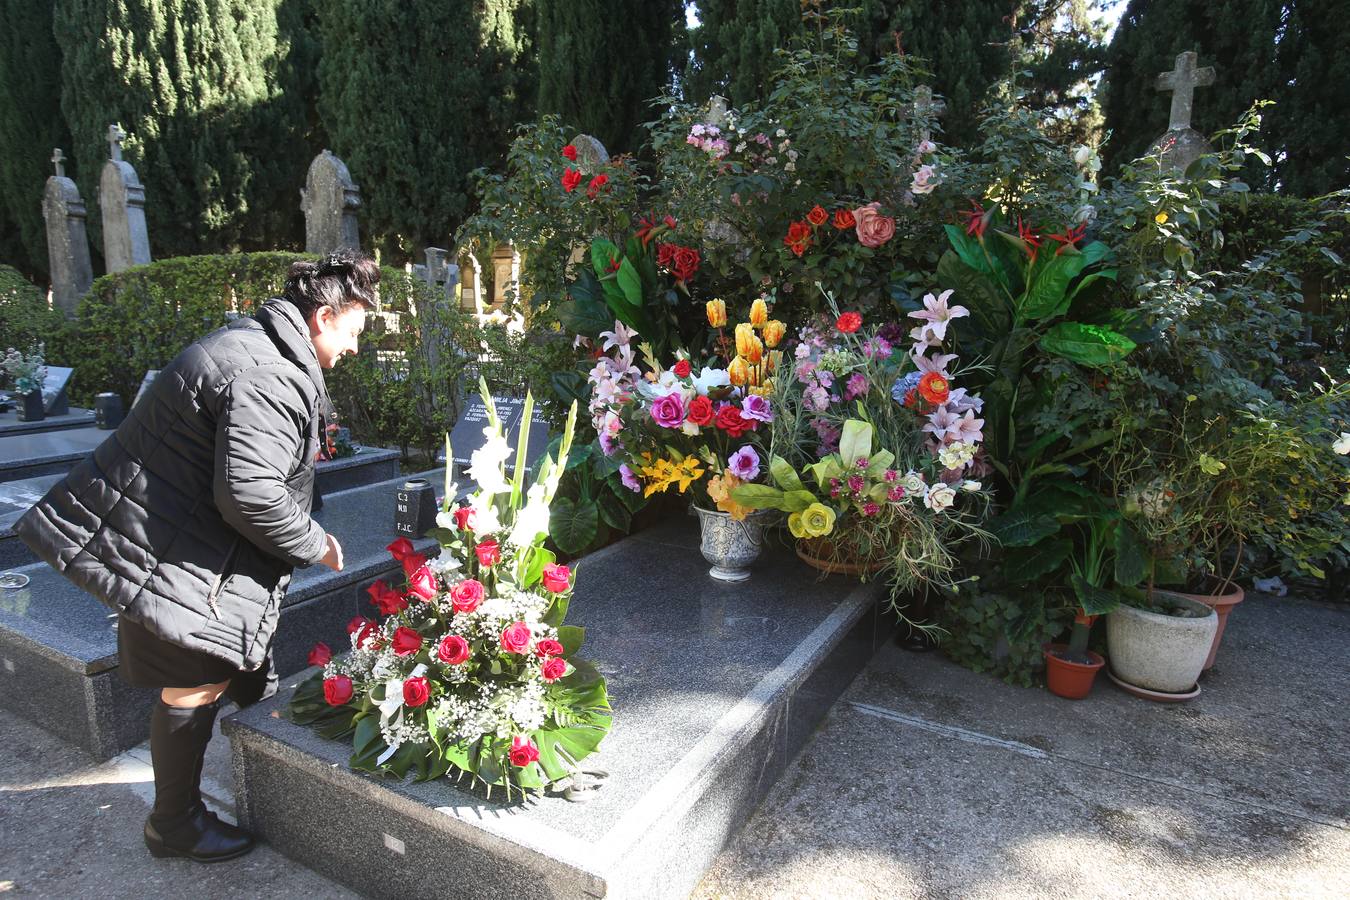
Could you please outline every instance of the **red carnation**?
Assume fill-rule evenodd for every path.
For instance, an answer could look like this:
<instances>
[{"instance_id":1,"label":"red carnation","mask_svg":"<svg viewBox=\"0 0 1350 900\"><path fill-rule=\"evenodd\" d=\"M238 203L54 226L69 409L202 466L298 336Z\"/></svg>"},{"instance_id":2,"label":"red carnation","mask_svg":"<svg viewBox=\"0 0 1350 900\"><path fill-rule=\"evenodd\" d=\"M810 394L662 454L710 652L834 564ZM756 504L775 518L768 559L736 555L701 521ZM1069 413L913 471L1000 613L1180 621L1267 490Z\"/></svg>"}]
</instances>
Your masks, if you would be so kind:
<instances>
[{"instance_id":1,"label":"red carnation","mask_svg":"<svg viewBox=\"0 0 1350 900\"><path fill-rule=\"evenodd\" d=\"M539 757L539 752L534 742L527 737L518 735L514 737L509 756L511 762L514 766L522 768L536 762Z\"/></svg>"},{"instance_id":2,"label":"red carnation","mask_svg":"<svg viewBox=\"0 0 1350 900\"><path fill-rule=\"evenodd\" d=\"M856 219L851 209L836 209L833 219L833 227L839 230L844 230L853 229L856 224Z\"/></svg>"},{"instance_id":3,"label":"red carnation","mask_svg":"<svg viewBox=\"0 0 1350 900\"><path fill-rule=\"evenodd\" d=\"M550 638L540 639L536 646L536 656L543 657L562 656L566 650L561 643L555 639Z\"/></svg>"},{"instance_id":4,"label":"red carnation","mask_svg":"<svg viewBox=\"0 0 1350 900\"><path fill-rule=\"evenodd\" d=\"M313 666L325 666L332 660L332 650L325 642L318 642L311 650L308 656L307 661L308 665Z\"/></svg>"},{"instance_id":5,"label":"red carnation","mask_svg":"<svg viewBox=\"0 0 1350 900\"><path fill-rule=\"evenodd\" d=\"M598 194L608 183L608 176L604 174L599 174L594 177L589 184L587 190L587 194L590 199L595 199Z\"/></svg>"},{"instance_id":6,"label":"red carnation","mask_svg":"<svg viewBox=\"0 0 1350 900\"><path fill-rule=\"evenodd\" d=\"M519 621L510 625L504 630L500 639L500 647L507 652L523 655L527 652L532 635L529 627L524 621Z\"/></svg>"},{"instance_id":7,"label":"red carnation","mask_svg":"<svg viewBox=\"0 0 1350 900\"><path fill-rule=\"evenodd\" d=\"M559 680L566 674L567 664L563 659L555 657L545 660L541 668L541 673L544 681L550 683Z\"/></svg>"},{"instance_id":8,"label":"red carnation","mask_svg":"<svg viewBox=\"0 0 1350 900\"><path fill-rule=\"evenodd\" d=\"M677 377L684 378L688 377L691 373L691 365L688 359L682 359L677 362L673 368L674 373Z\"/></svg>"},{"instance_id":9,"label":"red carnation","mask_svg":"<svg viewBox=\"0 0 1350 900\"><path fill-rule=\"evenodd\" d=\"M466 639L458 635L451 634L444 637L437 646L437 655L441 662L450 665L459 665L468 660L471 654L470 647Z\"/></svg>"},{"instance_id":10,"label":"red carnation","mask_svg":"<svg viewBox=\"0 0 1350 900\"><path fill-rule=\"evenodd\" d=\"M578 153L576 148L573 144L568 144L563 147L561 151L562 156L571 161L576 161L578 157Z\"/></svg>"},{"instance_id":11,"label":"red carnation","mask_svg":"<svg viewBox=\"0 0 1350 900\"><path fill-rule=\"evenodd\" d=\"M582 178L582 173L578 170L566 168L562 177L561 182L564 189L568 194L574 191L579 184Z\"/></svg>"},{"instance_id":12,"label":"red carnation","mask_svg":"<svg viewBox=\"0 0 1350 900\"><path fill-rule=\"evenodd\" d=\"M423 676L406 679L403 688L404 704L409 707L420 707L428 702L430 694L429 680Z\"/></svg>"},{"instance_id":13,"label":"red carnation","mask_svg":"<svg viewBox=\"0 0 1350 900\"><path fill-rule=\"evenodd\" d=\"M547 564L543 570L543 582L545 589L553 593L562 593L570 588L570 571L567 566L558 564Z\"/></svg>"},{"instance_id":14,"label":"red carnation","mask_svg":"<svg viewBox=\"0 0 1350 900\"><path fill-rule=\"evenodd\" d=\"M439 585L435 576L428 567L423 566L413 573L409 580L409 593L425 601L431 600L439 589Z\"/></svg>"},{"instance_id":15,"label":"red carnation","mask_svg":"<svg viewBox=\"0 0 1350 900\"><path fill-rule=\"evenodd\" d=\"M700 265L700 255L696 249L685 247L677 247L674 254L671 267L673 273L678 280L687 282L696 274Z\"/></svg>"},{"instance_id":16,"label":"red carnation","mask_svg":"<svg viewBox=\"0 0 1350 900\"><path fill-rule=\"evenodd\" d=\"M414 553L414 547L410 540L401 536L386 547L396 561L402 562L408 556Z\"/></svg>"},{"instance_id":17,"label":"red carnation","mask_svg":"<svg viewBox=\"0 0 1350 900\"><path fill-rule=\"evenodd\" d=\"M480 564L485 567L489 567L497 564L500 560L500 551L498 543L495 539L490 538L476 545L475 551Z\"/></svg>"},{"instance_id":18,"label":"red carnation","mask_svg":"<svg viewBox=\"0 0 1350 900\"><path fill-rule=\"evenodd\" d=\"M456 526L460 530L472 530L475 523L476 515L476 511L471 507L466 506L457 508L452 513Z\"/></svg>"},{"instance_id":19,"label":"red carnation","mask_svg":"<svg viewBox=\"0 0 1350 900\"><path fill-rule=\"evenodd\" d=\"M862 324L862 318L860 314L856 312L851 311L843 313L839 316L836 322L836 328L843 333L853 333L858 331Z\"/></svg>"},{"instance_id":20,"label":"red carnation","mask_svg":"<svg viewBox=\"0 0 1350 900\"><path fill-rule=\"evenodd\" d=\"M325 700L330 706L341 706L350 701L353 695L353 684L351 679L343 674L324 679L323 685Z\"/></svg>"},{"instance_id":21,"label":"red carnation","mask_svg":"<svg viewBox=\"0 0 1350 900\"><path fill-rule=\"evenodd\" d=\"M407 602L403 596L381 580L373 583L367 588L367 592L372 602L377 608L381 614L387 616L396 614L406 608Z\"/></svg>"},{"instance_id":22,"label":"red carnation","mask_svg":"<svg viewBox=\"0 0 1350 900\"><path fill-rule=\"evenodd\" d=\"M415 654L421 649L423 642L422 636L412 628L401 626L393 633L391 646L396 656L407 656Z\"/></svg>"},{"instance_id":23,"label":"red carnation","mask_svg":"<svg viewBox=\"0 0 1350 900\"><path fill-rule=\"evenodd\" d=\"M705 396L697 396L690 402L687 412L687 421L700 426L706 426L713 422L714 414L711 400Z\"/></svg>"},{"instance_id":24,"label":"red carnation","mask_svg":"<svg viewBox=\"0 0 1350 900\"><path fill-rule=\"evenodd\" d=\"M825 209L819 205L816 205L807 213L806 220L813 226L819 227L827 222L829 215Z\"/></svg>"},{"instance_id":25,"label":"red carnation","mask_svg":"<svg viewBox=\"0 0 1350 900\"><path fill-rule=\"evenodd\" d=\"M450 592L453 607L456 613L470 613L477 609L485 595L485 589L482 583L474 579L467 579L454 586Z\"/></svg>"},{"instance_id":26,"label":"red carnation","mask_svg":"<svg viewBox=\"0 0 1350 900\"><path fill-rule=\"evenodd\" d=\"M787 235L784 239L784 243L796 256L801 257L810 246L812 241L812 229L808 222L798 221L790 225Z\"/></svg>"}]
</instances>

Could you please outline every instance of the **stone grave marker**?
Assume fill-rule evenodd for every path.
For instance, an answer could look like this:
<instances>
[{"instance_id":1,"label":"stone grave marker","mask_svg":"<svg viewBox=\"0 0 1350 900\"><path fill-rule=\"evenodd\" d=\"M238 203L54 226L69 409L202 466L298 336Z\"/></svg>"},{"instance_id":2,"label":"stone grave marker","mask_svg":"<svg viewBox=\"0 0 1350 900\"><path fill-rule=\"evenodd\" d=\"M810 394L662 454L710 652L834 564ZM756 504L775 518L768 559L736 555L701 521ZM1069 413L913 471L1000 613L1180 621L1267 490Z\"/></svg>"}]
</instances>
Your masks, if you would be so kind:
<instances>
[{"instance_id":1,"label":"stone grave marker","mask_svg":"<svg viewBox=\"0 0 1350 900\"><path fill-rule=\"evenodd\" d=\"M452 461L458 471L470 465L472 453L484 445L485 439L483 432L488 423L488 410L481 397L474 395L469 400L451 432ZM514 469L514 453L522 424L524 408L524 398L503 398L494 396L493 401L502 423L507 442L513 451L506 464L508 471ZM548 424L537 405L529 427L526 457L527 465L532 465L546 450L549 440ZM438 462L444 460L444 451L440 452Z\"/></svg>"},{"instance_id":2,"label":"stone grave marker","mask_svg":"<svg viewBox=\"0 0 1350 900\"><path fill-rule=\"evenodd\" d=\"M602 142L592 136L584 134L578 134L571 142L578 152L577 165L584 172L590 173L609 162L610 157Z\"/></svg>"},{"instance_id":3,"label":"stone grave marker","mask_svg":"<svg viewBox=\"0 0 1350 900\"><path fill-rule=\"evenodd\" d=\"M67 389L73 373L73 368L67 367L47 366L47 376L42 389L45 413L52 416L61 416L69 413L69 404L67 394Z\"/></svg>"},{"instance_id":4,"label":"stone grave marker","mask_svg":"<svg viewBox=\"0 0 1350 900\"><path fill-rule=\"evenodd\" d=\"M109 126L110 158L104 165L101 175L99 200L102 218L105 265L110 273L151 262L151 256L144 211L145 192L134 168L123 159L121 142L127 136L117 123Z\"/></svg>"},{"instance_id":5,"label":"stone grave marker","mask_svg":"<svg viewBox=\"0 0 1350 900\"><path fill-rule=\"evenodd\" d=\"M312 162L307 173L306 187L301 190L301 207L306 223L306 252L322 255L344 248L359 249L360 245L357 212L361 206L360 189L353 181L345 163L325 148Z\"/></svg>"},{"instance_id":6,"label":"stone grave marker","mask_svg":"<svg viewBox=\"0 0 1350 900\"><path fill-rule=\"evenodd\" d=\"M46 232L54 305L68 316L72 316L79 298L89 291L93 278L92 267L86 231L86 207L74 181L65 175L63 151L56 147L52 159L56 173L47 179L43 201L43 212Z\"/></svg>"},{"instance_id":7,"label":"stone grave marker","mask_svg":"<svg viewBox=\"0 0 1350 900\"><path fill-rule=\"evenodd\" d=\"M931 120L939 118L945 114L946 108L945 102L940 99L935 99L932 87L927 85L922 85L915 89L915 101L913 105L913 113L915 117L920 119L922 123L920 130L920 142L931 141L931 129L929 125Z\"/></svg>"},{"instance_id":8,"label":"stone grave marker","mask_svg":"<svg viewBox=\"0 0 1350 900\"><path fill-rule=\"evenodd\" d=\"M1172 93L1168 131L1151 145L1150 152L1161 151L1164 164L1182 171L1198 157L1210 151L1211 147L1205 137L1191 127L1195 88L1211 85L1215 82L1215 69L1211 67L1197 68L1198 55L1193 51L1186 51L1176 57L1174 70L1157 75L1156 90Z\"/></svg>"}]
</instances>

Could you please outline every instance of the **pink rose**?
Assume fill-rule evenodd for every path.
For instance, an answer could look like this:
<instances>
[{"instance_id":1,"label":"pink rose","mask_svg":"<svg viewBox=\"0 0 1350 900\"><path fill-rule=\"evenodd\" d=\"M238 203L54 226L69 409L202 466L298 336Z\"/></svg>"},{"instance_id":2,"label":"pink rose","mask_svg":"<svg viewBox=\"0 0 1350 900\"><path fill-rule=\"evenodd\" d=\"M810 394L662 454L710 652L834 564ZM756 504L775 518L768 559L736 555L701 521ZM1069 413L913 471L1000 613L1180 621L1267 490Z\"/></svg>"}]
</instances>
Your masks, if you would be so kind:
<instances>
[{"instance_id":1,"label":"pink rose","mask_svg":"<svg viewBox=\"0 0 1350 900\"><path fill-rule=\"evenodd\" d=\"M546 638L541 640L537 643L536 650L536 654L541 657L547 657L562 656L565 650L562 644L557 640L550 638Z\"/></svg>"},{"instance_id":2,"label":"pink rose","mask_svg":"<svg viewBox=\"0 0 1350 900\"><path fill-rule=\"evenodd\" d=\"M409 580L409 592L425 601L431 600L440 588L436 578L429 568L424 565L412 574Z\"/></svg>"},{"instance_id":3,"label":"pink rose","mask_svg":"<svg viewBox=\"0 0 1350 900\"><path fill-rule=\"evenodd\" d=\"M678 391L653 400L651 411L652 419L661 427L673 429L681 428L684 422L685 414L682 396Z\"/></svg>"},{"instance_id":4,"label":"pink rose","mask_svg":"<svg viewBox=\"0 0 1350 900\"><path fill-rule=\"evenodd\" d=\"M467 661L471 654L469 645L465 638L457 635L447 635L440 642L437 648L437 656L444 663L451 665L458 665Z\"/></svg>"},{"instance_id":5,"label":"pink rose","mask_svg":"<svg viewBox=\"0 0 1350 900\"><path fill-rule=\"evenodd\" d=\"M456 613L470 613L474 611L485 597L485 589L482 583L474 579L467 579L454 586L450 591L453 607Z\"/></svg>"},{"instance_id":6,"label":"pink rose","mask_svg":"<svg viewBox=\"0 0 1350 900\"><path fill-rule=\"evenodd\" d=\"M532 635L529 626L521 620L509 626L503 631L500 641L501 648L508 652L522 655L527 652Z\"/></svg>"},{"instance_id":7,"label":"pink rose","mask_svg":"<svg viewBox=\"0 0 1350 900\"><path fill-rule=\"evenodd\" d=\"M543 582L545 589L553 593L562 593L570 588L570 570L566 565L550 564L543 568Z\"/></svg>"},{"instance_id":8,"label":"pink rose","mask_svg":"<svg viewBox=\"0 0 1350 900\"><path fill-rule=\"evenodd\" d=\"M859 242L864 246L876 248L890 240L895 234L895 218L880 215L880 202L874 202L853 211L856 222L855 229Z\"/></svg>"},{"instance_id":9,"label":"pink rose","mask_svg":"<svg viewBox=\"0 0 1350 900\"><path fill-rule=\"evenodd\" d=\"M552 657L545 660L541 669L541 673L544 681L551 683L561 679L566 673L567 664L562 658L556 657Z\"/></svg>"}]
</instances>

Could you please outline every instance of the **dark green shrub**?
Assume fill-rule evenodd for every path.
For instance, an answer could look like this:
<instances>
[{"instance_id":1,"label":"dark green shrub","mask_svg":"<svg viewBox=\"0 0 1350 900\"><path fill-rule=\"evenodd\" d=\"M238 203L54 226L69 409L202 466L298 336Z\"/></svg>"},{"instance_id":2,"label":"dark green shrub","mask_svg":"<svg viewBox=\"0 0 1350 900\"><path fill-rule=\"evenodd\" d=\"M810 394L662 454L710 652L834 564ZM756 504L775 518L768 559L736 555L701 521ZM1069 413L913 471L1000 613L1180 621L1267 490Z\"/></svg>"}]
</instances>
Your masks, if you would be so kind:
<instances>
[{"instance_id":1,"label":"dark green shrub","mask_svg":"<svg viewBox=\"0 0 1350 900\"><path fill-rule=\"evenodd\" d=\"M11 267L0 265L0 352L11 346L27 353L33 344L44 343L47 363L54 365L74 365L70 358L70 327L62 313L49 307L44 293Z\"/></svg>"},{"instance_id":2,"label":"dark green shrub","mask_svg":"<svg viewBox=\"0 0 1350 900\"><path fill-rule=\"evenodd\" d=\"M977 672L988 672L1011 684L1032 687L1043 668L1042 645L1064 631L1072 619L1074 613L1067 602L1053 602L1040 595L1033 600L1025 596L1010 597L1000 594L963 592L946 596L938 617L939 623L947 633L941 637L940 647L950 659Z\"/></svg>"}]
</instances>

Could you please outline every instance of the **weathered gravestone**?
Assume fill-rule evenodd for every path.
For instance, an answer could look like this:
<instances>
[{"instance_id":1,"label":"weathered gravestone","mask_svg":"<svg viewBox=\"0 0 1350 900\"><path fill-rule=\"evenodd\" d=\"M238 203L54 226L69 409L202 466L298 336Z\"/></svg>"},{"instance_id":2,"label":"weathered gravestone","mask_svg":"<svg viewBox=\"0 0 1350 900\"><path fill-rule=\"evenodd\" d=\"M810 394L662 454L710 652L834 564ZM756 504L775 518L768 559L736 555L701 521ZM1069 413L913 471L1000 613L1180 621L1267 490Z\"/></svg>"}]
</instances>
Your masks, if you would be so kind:
<instances>
[{"instance_id":1,"label":"weathered gravestone","mask_svg":"<svg viewBox=\"0 0 1350 900\"><path fill-rule=\"evenodd\" d=\"M306 222L306 252L322 255L344 248L357 250L360 246L357 212L361 205L360 188L353 181L345 163L325 148L312 162L307 174L306 187L301 190L301 206Z\"/></svg>"},{"instance_id":2,"label":"weathered gravestone","mask_svg":"<svg viewBox=\"0 0 1350 900\"><path fill-rule=\"evenodd\" d=\"M572 144L577 150L577 165L583 171L589 173L610 161L610 157L602 142L592 136L584 134L579 134L572 140Z\"/></svg>"},{"instance_id":3,"label":"weathered gravestone","mask_svg":"<svg viewBox=\"0 0 1350 900\"><path fill-rule=\"evenodd\" d=\"M117 123L109 127L110 158L104 165L101 175L99 200L102 216L104 254L107 271L111 273L151 262L151 256L144 211L145 192L134 168L123 159L121 142L127 136Z\"/></svg>"},{"instance_id":4,"label":"weathered gravestone","mask_svg":"<svg viewBox=\"0 0 1350 900\"><path fill-rule=\"evenodd\" d=\"M911 115L919 122L919 134L920 142L926 142L931 140L933 122L945 114L946 110L946 103L940 99L935 99L932 86L922 85L915 89L915 99Z\"/></svg>"},{"instance_id":5,"label":"weathered gravestone","mask_svg":"<svg viewBox=\"0 0 1350 900\"><path fill-rule=\"evenodd\" d=\"M1163 162L1166 166L1183 171L1198 157L1210 151L1211 147L1205 137L1191 127L1195 88L1214 84L1215 72L1213 67L1197 68L1197 54L1191 50L1177 55L1174 70L1157 76L1156 90L1172 92L1168 131L1154 142L1150 152L1161 152Z\"/></svg>"},{"instance_id":6,"label":"weathered gravestone","mask_svg":"<svg viewBox=\"0 0 1350 900\"><path fill-rule=\"evenodd\" d=\"M52 159L56 173L47 179L43 201L43 207L54 305L68 316L72 316L79 298L89 291L93 278L92 267L86 231L86 207L74 181L65 175L61 148L55 148Z\"/></svg>"}]
</instances>

